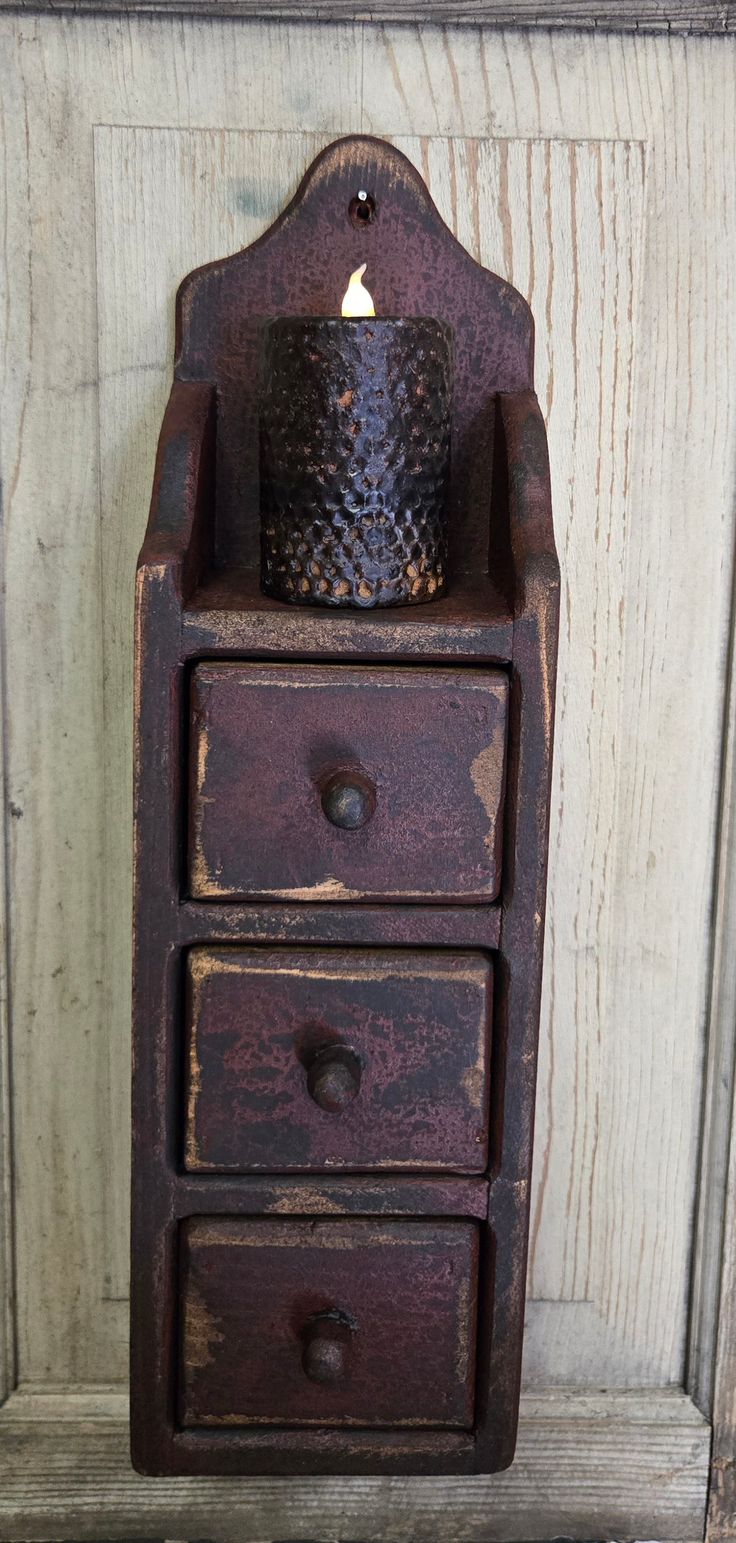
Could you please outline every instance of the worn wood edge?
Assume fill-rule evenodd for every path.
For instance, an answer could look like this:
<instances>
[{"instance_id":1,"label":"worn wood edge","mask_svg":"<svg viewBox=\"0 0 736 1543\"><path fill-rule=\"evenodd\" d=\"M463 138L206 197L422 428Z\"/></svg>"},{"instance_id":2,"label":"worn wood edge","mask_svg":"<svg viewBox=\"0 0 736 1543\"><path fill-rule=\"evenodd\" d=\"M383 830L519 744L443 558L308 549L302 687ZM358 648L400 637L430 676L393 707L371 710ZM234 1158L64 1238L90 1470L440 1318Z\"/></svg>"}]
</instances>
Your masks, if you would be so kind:
<instances>
[{"instance_id":1,"label":"worn wood edge","mask_svg":"<svg viewBox=\"0 0 736 1543\"><path fill-rule=\"evenodd\" d=\"M712 1449L705 1543L728 1543L736 1537L736 1139L736 1100L733 1106L733 1124L729 1148L728 1175L725 1196L725 1227L723 1231L723 1257L717 1313L717 1334L714 1371Z\"/></svg>"},{"instance_id":2,"label":"worn wood edge","mask_svg":"<svg viewBox=\"0 0 736 1543\"><path fill-rule=\"evenodd\" d=\"M23 14L54 12L112 14L197 15L211 17L337 22L346 21L500 26L511 27L700 34L727 34L736 29L736 6L716 0L668 0L640 0L640 4L616 4L616 0L578 0L577 4L558 4L553 0L520 0L516 5L497 0L411 0L375 0L371 5L352 0L313 0L313 4L295 0L0 0L0 9Z\"/></svg>"},{"instance_id":3,"label":"worn wood edge","mask_svg":"<svg viewBox=\"0 0 736 1543\"><path fill-rule=\"evenodd\" d=\"M19 813L8 800L7 736L9 717L8 712L6 627L7 542L6 525L9 515L7 492L11 472L0 455L0 522L4 528L0 562L2 569L2 586L0 602L0 796L3 820L0 847L0 1406L8 1395L16 1380L16 1358L14 1304L15 1274L12 1175L12 1113L9 1033L10 975L9 899L8 868L14 818ZM4 168L0 173L0 219L7 231L10 217L10 182L6 155ZM7 304L0 325L0 354L9 358L11 332ZM4 274L0 281L0 290L9 277ZM27 164L22 173L27 175Z\"/></svg>"},{"instance_id":4,"label":"worn wood edge","mask_svg":"<svg viewBox=\"0 0 736 1543\"><path fill-rule=\"evenodd\" d=\"M705 1543L728 1543L736 1537L736 1139L736 1101L733 1107L733 1125L729 1150L728 1179L725 1196L725 1227L723 1231L723 1255L717 1325L713 1403L712 1452Z\"/></svg>"},{"instance_id":5,"label":"worn wood edge","mask_svg":"<svg viewBox=\"0 0 736 1543\"><path fill-rule=\"evenodd\" d=\"M690 1293L686 1385L697 1406L709 1417L713 1409L714 1380L716 1373L716 1343L719 1333L719 1308L723 1313L722 1332L736 1344L736 1273L728 1275L724 1242L725 1230L736 1203L736 1174L729 1179L729 1152L736 1123L734 1100L736 1061L736 792L736 619L732 608L732 630L726 682L719 823L716 843L709 999L707 1016L701 1142ZM732 1512L736 1513L736 1479L734 1475Z\"/></svg>"},{"instance_id":6,"label":"worn wood edge","mask_svg":"<svg viewBox=\"0 0 736 1543\"><path fill-rule=\"evenodd\" d=\"M8 1019L7 975L3 968L0 989L0 1406L15 1386L16 1360L14 1304L15 1298L14 1280L15 1276L14 1259L12 1169L12 1129ZM5 947L5 935L4 873L0 872L0 884L3 888L3 900L0 904L0 949Z\"/></svg>"},{"instance_id":7,"label":"worn wood edge","mask_svg":"<svg viewBox=\"0 0 736 1543\"><path fill-rule=\"evenodd\" d=\"M714 907L712 980L707 1057L699 1202L697 1215L691 1315L689 1382L700 1405L712 1410L712 1457L706 1531L707 1543L736 1538L736 1062L736 952L733 941L736 934L736 616L733 609L724 730L723 774Z\"/></svg>"},{"instance_id":8,"label":"worn wood edge","mask_svg":"<svg viewBox=\"0 0 736 1543\"><path fill-rule=\"evenodd\" d=\"M225 1543L359 1536L366 1543L398 1543L409 1536L455 1543L494 1543L498 1540L545 1539L563 1532L570 1538L689 1540L702 1537L709 1455L709 1426L687 1395L676 1389L597 1394L560 1389L523 1398L517 1459L508 1471L488 1478L410 1479L143 1479L132 1471L128 1455L127 1395L120 1388L52 1389L26 1387L16 1390L0 1413L0 1538L9 1542L130 1537L139 1528L148 1536L216 1536Z\"/></svg>"},{"instance_id":9,"label":"worn wood edge","mask_svg":"<svg viewBox=\"0 0 736 1543\"><path fill-rule=\"evenodd\" d=\"M7 1003L7 975L3 967L0 988L0 1406L15 1385L16 1365L15 1322L14 1315L15 1283L13 1221L11 1105L9 1047ZM2 889L0 928L0 948L5 948L5 875L0 871L0 885Z\"/></svg>"},{"instance_id":10,"label":"worn wood edge","mask_svg":"<svg viewBox=\"0 0 736 1543\"><path fill-rule=\"evenodd\" d=\"M10 977L8 883L7 867L9 840L8 826L16 812L9 804L6 791L5 726L8 720L5 657L5 619L3 611L0 622L0 797L4 822L2 843L0 847L0 1406L14 1386L16 1377L15 1319L14 1314L15 1285L12 1161L12 1119L9 1015L10 1011L9 981Z\"/></svg>"}]
</instances>

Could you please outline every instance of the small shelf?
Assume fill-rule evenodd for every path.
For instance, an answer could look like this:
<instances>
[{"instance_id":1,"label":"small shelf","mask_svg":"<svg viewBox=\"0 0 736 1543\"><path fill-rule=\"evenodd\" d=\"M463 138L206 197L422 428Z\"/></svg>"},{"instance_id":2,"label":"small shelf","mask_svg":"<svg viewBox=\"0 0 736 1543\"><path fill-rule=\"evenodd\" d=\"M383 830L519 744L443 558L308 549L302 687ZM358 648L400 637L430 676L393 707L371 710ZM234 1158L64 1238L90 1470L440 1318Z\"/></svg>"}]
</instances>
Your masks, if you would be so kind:
<instances>
[{"instance_id":1,"label":"small shelf","mask_svg":"<svg viewBox=\"0 0 736 1543\"><path fill-rule=\"evenodd\" d=\"M480 662L505 663L511 660L513 616L504 596L488 575L478 578L460 574L446 597L426 604L364 611L295 606L269 599L261 593L257 569L229 569L211 572L189 599L182 614L183 642L187 655L309 656L369 659L385 655L443 660L471 659Z\"/></svg>"}]
</instances>

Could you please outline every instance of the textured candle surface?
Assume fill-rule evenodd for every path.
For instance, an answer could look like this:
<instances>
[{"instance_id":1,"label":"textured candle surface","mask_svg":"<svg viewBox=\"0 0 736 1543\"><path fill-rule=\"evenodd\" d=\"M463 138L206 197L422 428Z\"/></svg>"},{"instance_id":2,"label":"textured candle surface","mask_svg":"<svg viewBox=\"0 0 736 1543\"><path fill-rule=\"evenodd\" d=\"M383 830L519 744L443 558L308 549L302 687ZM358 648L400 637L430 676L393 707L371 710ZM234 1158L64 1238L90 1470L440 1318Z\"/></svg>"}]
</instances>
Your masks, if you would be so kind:
<instances>
[{"instance_id":1,"label":"textured candle surface","mask_svg":"<svg viewBox=\"0 0 736 1543\"><path fill-rule=\"evenodd\" d=\"M452 331L432 318L298 318L273 321L267 329L260 420L262 587L270 596L295 603L367 607L414 603L440 597L447 584L446 498L449 472L452 383Z\"/></svg>"}]
</instances>

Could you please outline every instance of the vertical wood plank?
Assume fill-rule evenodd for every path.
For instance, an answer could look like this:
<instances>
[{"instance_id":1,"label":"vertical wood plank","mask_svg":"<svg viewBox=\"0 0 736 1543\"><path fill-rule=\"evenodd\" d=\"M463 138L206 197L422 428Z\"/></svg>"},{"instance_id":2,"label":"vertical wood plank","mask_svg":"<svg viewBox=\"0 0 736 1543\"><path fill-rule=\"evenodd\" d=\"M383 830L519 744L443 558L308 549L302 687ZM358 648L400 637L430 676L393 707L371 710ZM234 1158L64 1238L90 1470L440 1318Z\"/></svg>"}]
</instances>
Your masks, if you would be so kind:
<instances>
[{"instance_id":1,"label":"vertical wood plank","mask_svg":"<svg viewBox=\"0 0 736 1543\"><path fill-rule=\"evenodd\" d=\"M736 615L731 640L729 703L725 729L722 800L714 922L713 976L708 1042L708 1073L703 1116L704 1136L700 1177L700 1193L694 1265L692 1319L689 1352L689 1377L695 1399L712 1417L713 1435L706 1543L721 1543L736 1537L736 1082L734 1077L736 1044L736 746Z\"/></svg>"},{"instance_id":2,"label":"vertical wood plank","mask_svg":"<svg viewBox=\"0 0 736 1543\"><path fill-rule=\"evenodd\" d=\"M477 132L491 121L495 137L640 137L646 164L640 306L616 225L631 189L631 164L593 192L580 177L551 177L524 199L510 145L502 174L507 209L485 258L537 297L538 377L548 417L557 530L568 604L563 628L553 821L561 845L552 855L546 993L539 1094L531 1318L540 1328L528 1344L527 1377L565 1380L571 1371L651 1381L683 1374L699 1119L714 828L717 805L734 504L732 384L736 343L728 298L735 209L724 136L733 94L733 58L708 43L664 41L652 51L643 39L598 39L589 71L578 38L457 34L385 27L378 50L365 53L366 122L408 126L428 141L439 132ZM613 249L608 284L598 295L593 249L580 240L581 263L569 267L553 313L545 292L543 243L523 231L524 210L548 207L552 278L557 278L559 232L597 195L603 239ZM594 295L609 317L606 330L595 321ZM558 362L557 351L573 328L574 348Z\"/></svg>"},{"instance_id":3,"label":"vertical wood plank","mask_svg":"<svg viewBox=\"0 0 736 1543\"><path fill-rule=\"evenodd\" d=\"M302 171L327 141L324 136L100 128L95 129L95 170L100 375L99 419L105 682L106 928L106 1000L111 1052L110 1173L105 1192L108 1203L110 1276L106 1289L116 1298L127 1295L129 1120L127 1081L130 1053L132 725L133 622L129 580L144 533L151 482L151 456L170 386L174 320L172 298L183 275L194 267L254 240L296 189Z\"/></svg>"},{"instance_id":4,"label":"vertical wood plank","mask_svg":"<svg viewBox=\"0 0 736 1543\"><path fill-rule=\"evenodd\" d=\"M8 964L9 943L8 930L6 848L4 839L0 854L0 1405L16 1385L15 1302L15 1251L12 1185L13 1177L12 1129L12 1091L10 1073L10 1014ZM7 710L7 682L5 674L5 643L4 628L0 625L0 702L2 713L0 724L0 799L5 821L15 817L6 796L4 728ZM2 466L0 462L0 483L2 476Z\"/></svg>"},{"instance_id":5,"label":"vertical wood plank","mask_svg":"<svg viewBox=\"0 0 736 1543\"><path fill-rule=\"evenodd\" d=\"M722 1262L713 1393L713 1437L711 1459L710 1489L705 1543L729 1543L736 1535L736 1180L736 1105L732 1112L730 1147L725 1195Z\"/></svg>"},{"instance_id":6,"label":"vertical wood plank","mask_svg":"<svg viewBox=\"0 0 736 1543\"><path fill-rule=\"evenodd\" d=\"M3 414L9 648L8 797L23 814L9 821L22 1371L32 1378L124 1376L124 1312L104 1297L123 1295L126 1274L127 1002L125 858L125 572L145 511L162 382L168 375L173 274L265 226L309 158L306 139L360 127L403 140L465 244L531 294L538 321L538 377L550 426L559 543L567 553L568 595L555 797L559 851L554 853L539 1129L529 1375L536 1380L656 1381L682 1375L707 973L708 917L732 546L734 327L729 289L735 240L729 140L733 111L733 42L406 28L367 29L363 60L359 29L98 18L1 19L3 104L10 144L6 260L14 301ZM142 129L215 131L207 160L194 132L183 160L159 146L160 185L151 194L140 144L126 169L120 132ZM244 173L228 133L292 130L291 151L248 148ZM99 421L105 440L104 497L98 512L98 332L104 365ZM109 239L124 184L132 223L115 255ZM638 250L642 304L636 313Z\"/></svg>"},{"instance_id":7,"label":"vertical wood plank","mask_svg":"<svg viewBox=\"0 0 736 1543\"><path fill-rule=\"evenodd\" d=\"M729 51L671 45L671 80L654 95L654 134L648 153L648 209L627 499L631 520L622 623L623 679L617 752L617 807L610 873L608 1034L631 1033L627 1055L611 1054L607 1080L616 1121L609 1128L618 1159L598 1166L595 1199L611 1219L599 1239L597 1265L604 1315L621 1326L627 1340L646 1347L659 1333L663 1315L671 1314L673 1352L681 1334L678 1376L683 1374L699 1137L704 1023L707 1005L714 845L717 819L734 542L734 462L736 342L733 309L733 257L736 252L736 191L724 152L724 130L736 108L736 79ZM671 1285L681 1270L680 1251L687 1269L682 1307ZM630 1204L635 1184L641 1184L639 1203Z\"/></svg>"},{"instance_id":8,"label":"vertical wood plank","mask_svg":"<svg viewBox=\"0 0 736 1543\"><path fill-rule=\"evenodd\" d=\"M719 1307L723 1314L719 1359L728 1355L729 1335L736 1332L729 1324L730 1303L736 1284L726 1273L733 1268L733 1243L730 1239L724 1256L724 1229L734 1204L733 1179L728 1176L734 1135L733 1110L736 1045L736 786L736 635L732 635L728 707L724 728L723 778L714 903L712 969L706 1056L698 1203L696 1213L688 1353L687 1386L698 1406L720 1424L729 1417L724 1410L724 1372L719 1373L718 1411L713 1409Z\"/></svg>"},{"instance_id":9,"label":"vertical wood plank","mask_svg":"<svg viewBox=\"0 0 736 1543\"><path fill-rule=\"evenodd\" d=\"M7 717L7 783L13 1032L12 1061L20 1364L50 1378L63 1366L72 1377L104 1366L106 1347L93 1322L101 1191L97 1165L103 1140L96 1069L103 1048L101 1000L101 812L98 791L101 709L96 511L96 442L87 430L96 374L92 229L82 186L72 197L71 166L63 179L38 122L42 86L30 94L22 79L29 60L28 37L18 29L3 57L3 105L17 115L26 141L25 180L14 176L9 187L7 269L18 319L7 362L19 396L16 412L3 419L3 460L13 469L5 486L6 672L13 689ZM84 153L76 175L84 181Z\"/></svg>"},{"instance_id":10,"label":"vertical wood plank","mask_svg":"<svg viewBox=\"0 0 736 1543\"><path fill-rule=\"evenodd\" d=\"M591 1204L597 1126L606 1116L605 1002L602 988L605 954L593 951L602 912L608 902L607 859L613 828L617 785L610 771L616 745L622 673L619 607L627 548L627 490L644 186L643 148L635 142L580 143L540 140L507 142L428 138L406 142L451 225L480 260L512 277L529 299L537 321L537 386L550 432L556 523L567 593L566 626L562 626L552 881L554 899L547 948L546 998L549 1032L542 1049L542 1093L537 1124L538 1198L532 1240L531 1294L574 1306L575 1335L584 1330L585 1355L597 1355L601 1378L631 1373L619 1336L608 1333L601 1316L583 1305L596 1295L593 1231L599 1220ZM527 1357L527 1377L547 1379L561 1364L544 1354L541 1338ZM585 806L564 796L564 766L573 763L575 781L593 790ZM558 1017L573 1001L585 1038L558 1031ZM576 1088L567 1128L561 1125L555 1087ZM578 939L587 930L592 945L582 950ZM683 1277L675 1288L682 1299Z\"/></svg>"},{"instance_id":11,"label":"vertical wood plank","mask_svg":"<svg viewBox=\"0 0 736 1543\"><path fill-rule=\"evenodd\" d=\"M125 1304L114 1300L127 1290L127 1196L120 1176L127 1162L130 985L119 950L122 933L106 926L106 853L120 854L125 866L109 875L119 915L130 917L125 852L131 824L124 793L106 809L105 747L116 726L116 669L107 650L110 690L103 679L103 571L112 640L125 646L118 619L132 603L132 566L126 566L145 520L157 426L135 441L142 475L128 491L141 505L115 503L130 543L104 545L111 528L100 502L98 418L98 334L92 124L119 121L206 122L209 117L258 128L274 114L318 132L359 121L359 29L321 29L93 20L87 22L2 18L2 94L28 143L28 182L14 168L9 187L8 283L17 287L19 310L8 367L21 410L3 421L3 458L13 468L6 499L8 675L14 685L8 728L8 797L22 813L11 824L10 874L14 1019L13 1065L19 1292L19 1366L25 1380L124 1378L127 1357ZM137 268L135 308L144 311L148 289L160 300L148 372L153 383L171 368L168 332L175 287L167 270L157 291L151 273ZM222 214L213 256L236 229L248 229L245 211L235 206ZM208 208L206 190L219 182L216 161L200 168L191 206ZM251 213L257 224L267 224L273 193ZM121 755L113 781L125 788L129 763ZM109 320L119 342L131 318Z\"/></svg>"},{"instance_id":12,"label":"vertical wood plank","mask_svg":"<svg viewBox=\"0 0 736 1543\"><path fill-rule=\"evenodd\" d=\"M7 907L7 880L4 846L0 863L0 1405L16 1385L14 1240L12 1190L12 1114L10 1068ZM0 735L0 793L2 808L6 809L4 762L4 741ZM2 678L2 703L4 709L7 701L4 678ZM0 648L4 651L4 637L0 633ZM5 817L13 818L9 810Z\"/></svg>"},{"instance_id":13,"label":"vertical wood plank","mask_svg":"<svg viewBox=\"0 0 736 1543\"><path fill-rule=\"evenodd\" d=\"M0 805L2 812L2 842L0 846L0 1405L15 1385L14 1250L12 1192L12 1120L10 1064L9 948L7 902L8 876L6 862L8 839L15 811L6 794L6 768L7 684L5 590L5 523L8 489L14 474L7 454L8 440L4 431L0 436L0 520L3 532L0 631ZM11 86L0 102L0 132L6 152L0 160L0 228L4 233L8 260L0 265L0 358L11 360L16 343L16 329L25 325L28 298L26 273L20 272L11 307L11 273L16 252L11 231L10 210L12 195L10 184L11 167L21 186L27 186L27 148L18 114L18 96ZM4 370L0 379L0 424L16 431L24 397L23 383L12 370Z\"/></svg>"}]
</instances>

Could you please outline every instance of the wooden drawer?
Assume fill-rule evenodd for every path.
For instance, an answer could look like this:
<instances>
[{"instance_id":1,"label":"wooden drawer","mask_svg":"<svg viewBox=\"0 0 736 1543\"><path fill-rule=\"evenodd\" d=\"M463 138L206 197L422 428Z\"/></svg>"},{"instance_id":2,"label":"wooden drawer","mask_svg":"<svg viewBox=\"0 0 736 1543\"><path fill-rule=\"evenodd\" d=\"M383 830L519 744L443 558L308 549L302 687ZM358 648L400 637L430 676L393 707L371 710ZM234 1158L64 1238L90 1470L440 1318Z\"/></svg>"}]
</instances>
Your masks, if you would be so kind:
<instances>
[{"instance_id":1,"label":"wooden drawer","mask_svg":"<svg viewBox=\"0 0 736 1543\"><path fill-rule=\"evenodd\" d=\"M181 1246L181 1338L180 1419L183 1426L264 1424L346 1426L471 1426L473 1417L478 1238L475 1224L462 1222L377 1222L370 1220L290 1221L196 1218L183 1224Z\"/></svg>"},{"instance_id":2,"label":"wooden drawer","mask_svg":"<svg viewBox=\"0 0 736 1543\"><path fill-rule=\"evenodd\" d=\"M482 1172L486 1166L492 966L483 954L393 950L302 950L198 947L188 955L186 1167L191 1170L253 1170L414 1168Z\"/></svg>"},{"instance_id":3,"label":"wooden drawer","mask_svg":"<svg viewBox=\"0 0 736 1543\"><path fill-rule=\"evenodd\" d=\"M199 664L192 680L189 884L193 898L279 898L299 901L394 900L479 902L493 900L498 894L508 686L504 672L494 670L263 665L235 663Z\"/></svg>"}]
</instances>

